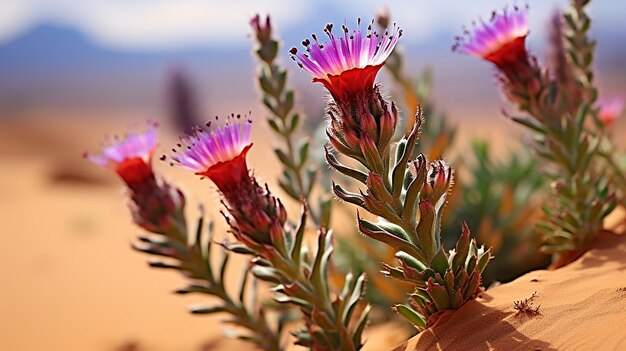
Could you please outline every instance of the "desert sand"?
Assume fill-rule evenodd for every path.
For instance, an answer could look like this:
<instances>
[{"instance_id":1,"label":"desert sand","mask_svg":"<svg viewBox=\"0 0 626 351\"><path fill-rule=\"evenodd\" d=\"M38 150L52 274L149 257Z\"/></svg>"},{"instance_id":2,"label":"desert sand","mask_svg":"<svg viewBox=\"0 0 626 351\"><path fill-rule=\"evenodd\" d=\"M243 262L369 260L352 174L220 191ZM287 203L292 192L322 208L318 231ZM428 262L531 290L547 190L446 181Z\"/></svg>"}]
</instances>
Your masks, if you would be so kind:
<instances>
[{"instance_id":1,"label":"desert sand","mask_svg":"<svg viewBox=\"0 0 626 351\"><path fill-rule=\"evenodd\" d=\"M509 283L490 289L482 294L477 300L469 302L456 312L445 315L432 327L392 351L438 350L626 350L626 344L626 264L626 235L604 234L595 248L570 265L554 271L540 270L528 273ZM532 300L534 309L525 312L514 309L514 302L529 298L536 292Z\"/></svg>"}]
</instances>

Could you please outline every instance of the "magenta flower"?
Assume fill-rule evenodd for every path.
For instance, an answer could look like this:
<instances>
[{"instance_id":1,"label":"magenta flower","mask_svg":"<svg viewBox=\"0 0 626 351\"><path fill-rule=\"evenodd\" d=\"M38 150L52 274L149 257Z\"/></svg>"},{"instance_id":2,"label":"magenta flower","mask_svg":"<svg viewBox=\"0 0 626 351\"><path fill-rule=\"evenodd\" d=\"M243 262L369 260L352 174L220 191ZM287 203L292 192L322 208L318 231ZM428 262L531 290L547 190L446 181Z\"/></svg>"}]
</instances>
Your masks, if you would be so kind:
<instances>
[{"instance_id":1,"label":"magenta flower","mask_svg":"<svg viewBox=\"0 0 626 351\"><path fill-rule=\"evenodd\" d=\"M185 199L182 192L163 181L158 181L153 171L152 164L152 158L157 142L156 123L150 123L150 127L142 133L129 133L122 138L109 138L109 145L103 148L100 155L92 155L85 153L85 158L100 166L113 169L123 180L127 184L131 201L130 207L135 223L149 231L157 233L164 233L170 230L179 223L184 209Z\"/></svg>"},{"instance_id":2,"label":"magenta flower","mask_svg":"<svg viewBox=\"0 0 626 351\"><path fill-rule=\"evenodd\" d=\"M269 193L268 188L261 188L249 170L246 163L246 155L252 145L251 140L251 121L244 116L234 114L228 117L225 125L211 127L211 122L207 123L208 130L197 128L190 134L182 138L177 150L173 148L174 154L171 158L179 165L201 176L205 176L212 180L222 193L228 213L227 220L235 236L243 243L251 247L256 247L260 244L271 244L272 227L282 227L286 221L287 215L283 205Z\"/></svg>"},{"instance_id":3,"label":"magenta flower","mask_svg":"<svg viewBox=\"0 0 626 351\"><path fill-rule=\"evenodd\" d=\"M334 25L328 24L324 30L330 40L320 44L315 34L311 35L314 43L306 38L302 43L306 48L306 52L299 52L294 46L290 51L292 58L302 68L313 76L313 81L322 83L336 100L342 100L350 96L372 89L376 75L397 44L398 39L402 34L402 30L395 26L390 34L387 30L382 36L372 30L372 21L364 33L360 28L351 32L345 25L342 26L343 36L335 37L332 31Z\"/></svg>"},{"instance_id":4,"label":"magenta flower","mask_svg":"<svg viewBox=\"0 0 626 351\"><path fill-rule=\"evenodd\" d=\"M208 131L198 127L191 133L181 138L182 143L178 144L179 150L173 149L175 155L171 158L182 167L192 171L196 174L208 177L224 192L237 187L243 180L249 179L248 171L245 158L247 153L251 146L251 121L247 119L241 120L241 115L233 115L227 117L227 122L222 126L211 128L211 122L207 123Z\"/></svg>"},{"instance_id":5,"label":"magenta flower","mask_svg":"<svg viewBox=\"0 0 626 351\"><path fill-rule=\"evenodd\" d=\"M516 69L521 64L526 64L528 61L528 56L525 45L525 39L529 32L528 27L528 7L522 8L515 6L512 11L505 10L501 13L493 12L490 21L487 23L481 20L480 25L475 25L472 32L465 30L465 37L456 37L457 41L453 46L453 50L459 52L479 57L491 62L506 73Z\"/></svg>"},{"instance_id":6,"label":"magenta flower","mask_svg":"<svg viewBox=\"0 0 626 351\"><path fill-rule=\"evenodd\" d=\"M623 115L624 111L624 99L620 97L616 97L609 99L602 99L598 101L599 111L598 118L607 126L611 126L619 117Z\"/></svg>"},{"instance_id":7,"label":"magenta flower","mask_svg":"<svg viewBox=\"0 0 626 351\"><path fill-rule=\"evenodd\" d=\"M141 183L145 180L153 177L151 163L151 159L156 146L157 136L155 123L151 123L150 127L144 133L129 133L122 138L116 137L112 137L108 138L109 145L103 148L100 155L84 154L85 158L98 165L112 169L131 187Z\"/></svg>"}]
</instances>

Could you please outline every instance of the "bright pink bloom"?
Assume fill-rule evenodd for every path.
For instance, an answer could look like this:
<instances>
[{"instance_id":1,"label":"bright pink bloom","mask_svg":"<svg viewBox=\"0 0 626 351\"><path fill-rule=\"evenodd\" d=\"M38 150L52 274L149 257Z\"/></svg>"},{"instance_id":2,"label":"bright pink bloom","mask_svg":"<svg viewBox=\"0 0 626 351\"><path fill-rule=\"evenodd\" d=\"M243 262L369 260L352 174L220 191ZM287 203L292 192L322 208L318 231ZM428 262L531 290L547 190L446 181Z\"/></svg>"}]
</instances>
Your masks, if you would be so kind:
<instances>
[{"instance_id":1,"label":"bright pink bloom","mask_svg":"<svg viewBox=\"0 0 626 351\"><path fill-rule=\"evenodd\" d=\"M619 97L615 97L611 99L603 100L598 101L599 111L598 117L606 126L610 126L620 117L624 114L624 99Z\"/></svg>"},{"instance_id":2,"label":"bright pink bloom","mask_svg":"<svg viewBox=\"0 0 626 351\"><path fill-rule=\"evenodd\" d=\"M191 133L181 138L182 144L178 144L179 150L174 149L175 155L171 158L181 166L197 174L210 178L222 192L237 188L242 181L249 180L249 174L246 162L246 155L251 146L251 121L246 118L241 121L241 115L233 115L228 117L224 125L211 128L211 122L207 123L208 130L197 128Z\"/></svg>"},{"instance_id":3,"label":"bright pink bloom","mask_svg":"<svg viewBox=\"0 0 626 351\"><path fill-rule=\"evenodd\" d=\"M290 51L294 60L302 68L313 76L313 81L322 83L336 100L341 100L367 90L371 90L378 72L395 47L403 31L394 25L391 34L387 30L382 36L372 30L372 21L364 33L360 28L351 32L345 25L342 26L343 36L335 37L332 31L333 25L329 23L323 31L329 36L329 41L320 43L315 34L312 35L313 43L306 38L302 43L306 48L306 52L299 52L294 46Z\"/></svg>"},{"instance_id":4,"label":"bright pink bloom","mask_svg":"<svg viewBox=\"0 0 626 351\"><path fill-rule=\"evenodd\" d=\"M528 61L528 56L525 45L525 39L529 32L528 25L528 7L522 8L515 6L512 11L505 10L501 13L493 12L490 21L487 23L481 20L480 25L475 25L472 32L465 30L465 37L458 37L452 49L455 51L479 57L484 59L493 63L505 72L514 69L521 63L524 64Z\"/></svg>"},{"instance_id":5,"label":"bright pink bloom","mask_svg":"<svg viewBox=\"0 0 626 351\"><path fill-rule=\"evenodd\" d=\"M174 154L172 158L176 163L200 176L205 176L212 180L222 193L229 215L227 219L235 236L242 242L251 247L256 247L260 244L270 244L272 240L270 235L272 226L283 226L287 217L286 212L280 201L271 195L268 188L261 188L254 177L250 173L246 163L246 155L252 145L251 140L251 122L248 118L233 114L228 117L224 125L211 127L211 122L207 123L208 130L197 128L190 134L182 138L182 143L178 145L178 150L174 149Z\"/></svg>"},{"instance_id":6,"label":"bright pink bloom","mask_svg":"<svg viewBox=\"0 0 626 351\"><path fill-rule=\"evenodd\" d=\"M131 188L140 184L146 180L154 177L151 165L151 159L155 149L157 139L156 124L152 124L144 133L129 133L122 138L116 137L108 138L109 145L103 148L100 155L93 155L85 153L85 157L92 162L101 166L113 169Z\"/></svg>"}]
</instances>

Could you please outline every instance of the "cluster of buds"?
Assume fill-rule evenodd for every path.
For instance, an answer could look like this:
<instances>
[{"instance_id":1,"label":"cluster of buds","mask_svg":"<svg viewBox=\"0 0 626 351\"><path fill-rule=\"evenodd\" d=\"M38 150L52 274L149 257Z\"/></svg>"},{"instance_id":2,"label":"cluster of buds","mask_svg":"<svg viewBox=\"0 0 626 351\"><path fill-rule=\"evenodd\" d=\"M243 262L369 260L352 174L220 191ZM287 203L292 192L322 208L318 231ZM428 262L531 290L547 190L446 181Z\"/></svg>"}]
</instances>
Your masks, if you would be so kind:
<instances>
[{"instance_id":1,"label":"cluster of buds","mask_svg":"<svg viewBox=\"0 0 626 351\"><path fill-rule=\"evenodd\" d=\"M173 162L200 176L209 178L217 187L223 196L224 201L228 214L224 213L235 237L240 241L250 247L258 249L265 245L272 245L273 239L282 236L283 227L287 219L287 214L281 202L269 192L267 186L261 187L250 171L246 163L246 155L252 146L251 139L251 121L247 116L233 115L228 116L224 125L211 128L212 122L206 124L207 130L197 127L190 133L183 137L177 147L173 149L174 154L171 158Z\"/></svg>"},{"instance_id":2,"label":"cluster of buds","mask_svg":"<svg viewBox=\"0 0 626 351\"><path fill-rule=\"evenodd\" d=\"M333 190L340 199L358 206L379 217L377 222L368 221L357 214L359 230L366 236L385 243L394 248L401 267L386 266L387 275L412 282L416 287L413 302L417 305L416 309L406 305L397 306L397 311L410 320L419 328L425 328L442 311L455 309L475 296L480 289L481 274L492 255L470 242L467 230L458 245L460 253L446 252L441 244L440 235L441 218L447 195L452 184L452 170L442 161L428 162L423 155L414 156L423 115L420 107L411 128L395 145L395 159L392 155L392 140L398 121L398 112L394 103L386 101L381 95L379 86L374 84L377 73L393 50L402 31L394 25L391 35L388 31L382 36L373 31L370 24L365 35L359 30L350 31L343 26L344 37L335 38L332 32L333 25L329 24L324 29L330 40L321 44L313 35L314 44L307 40L303 41L308 53L299 53L294 48L291 52L300 67L311 74L314 82L321 82L333 96L327 109L330 119L327 131L331 147L326 148L326 160L337 171L365 185L365 191L351 192L334 183ZM361 163L365 170L344 165L330 148L337 152Z\"/></svg>"},{"instance_id":3,"label":"cluster of buds","mask_svg":"<svg viewBox=\"0 0 626 351\"><path fill-rule=\"evenodd\" d=\"M151 232L164 233L175 231L182 221L185 202L184 194L178 189L161 180L156 178L152 165L152 157L155 150L157 139L156 124L151 124L144 133L130 133L123 137L109 137L109 145L105 146L100 155L84 154L85 158L96 164L114 170L127 186L131 200L131 211L136 224Z\"/></svg>"}]
</instances>

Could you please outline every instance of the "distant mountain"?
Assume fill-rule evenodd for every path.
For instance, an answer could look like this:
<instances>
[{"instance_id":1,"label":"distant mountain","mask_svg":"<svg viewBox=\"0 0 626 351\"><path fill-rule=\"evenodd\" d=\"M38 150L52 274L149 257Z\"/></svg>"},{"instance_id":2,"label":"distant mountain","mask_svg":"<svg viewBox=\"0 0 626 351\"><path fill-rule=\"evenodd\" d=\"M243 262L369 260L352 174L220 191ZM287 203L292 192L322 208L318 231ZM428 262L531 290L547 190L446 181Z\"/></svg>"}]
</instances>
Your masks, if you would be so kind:
<instances>
[{"instance_id":1,"label":"distant mountain","mask_svg":"<svg viewBox=\"0 0 626 351\"><path fill-rule=\"evenodd\" d=\"M48 24L35 27L10 41L0 45L0 107L62 105L137 105L141 106L162 104L167 74L171 69L181 67L188 71L201 92L219 88L226 96L234 94L246 94L246 89L237 88L231 84L218 85L218 80L228 76L230 81L242 79L246 82L248 96L254 93L251 74L253 67L252 57L248 50L216 49L209 47L203 47L169 51L133 52L110 49L97 44L75 29Z\"/></svg>"},{"instance_id":2,"label":"distant mountain","mask_svg":"<svg viewBox=\"0 0 626 351\"><path fill-rule=\"evenodd\" d=\"M158 51L125 51L101 46L75 29L53 24L41 24L0 45L0 118L11 115L17 110L54 106L69 107L131 107L163 112L165 104L167 75L174 68L183 68L197 89L196 93L206 113L227 113L238 110L245 111L258 106L256 84L254 77L255 63L249 45L221 47L204 46ZM407 53L406 67L410 72L416 73L426 66L432 66L435 74L435 94L438 99L462 103L475 103L484 99L496 103L498 98L492 79L492 68L479 60L450 53L450 47L454 33L441 33L417 44L405 40L401 42ZM623 46L610 44L620 41L619 33L605 32L600 41L597 65L600 69L601 82L608 85L612 91L626 90L624 79L626 72L621 68L626 56L626 50ZM304 106L318 114L322 104L319 98L322 88L310 85L308 76L297 71L288 58L287 49L309 33L309 24L302 24L284 34L283 63L292 69L290 84L300 90L299 100L311 103ZM534 38L532 49L540 45L542 38ZM466 89L471 84L471 93Z\"/></svg>"}]
</instances>

